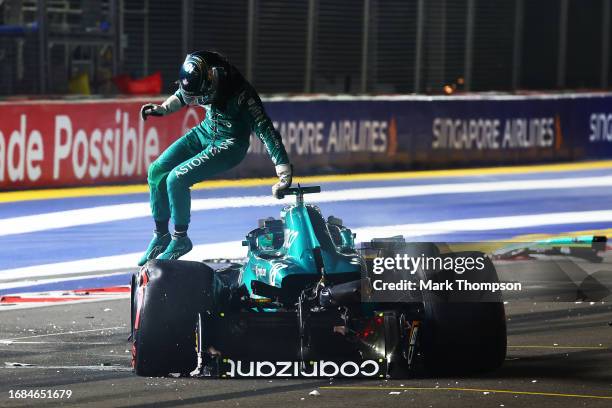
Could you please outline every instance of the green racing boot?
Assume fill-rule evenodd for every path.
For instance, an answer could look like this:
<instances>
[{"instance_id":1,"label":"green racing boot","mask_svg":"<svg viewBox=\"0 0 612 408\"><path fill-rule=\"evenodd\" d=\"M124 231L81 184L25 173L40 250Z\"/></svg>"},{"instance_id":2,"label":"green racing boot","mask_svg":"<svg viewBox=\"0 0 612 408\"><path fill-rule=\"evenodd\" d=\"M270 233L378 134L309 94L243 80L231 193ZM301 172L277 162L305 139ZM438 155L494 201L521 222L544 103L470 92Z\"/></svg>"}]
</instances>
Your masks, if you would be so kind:
<instances>
[{"instance_id":1,"label":"green racing boot","mask_svg":"<svg viewBox=\"0 0 612 408\"><path fill-rule=\"evenodd\" d=\"M162 254L157 257L157 259L168 260L174 260L178 259L187 253L192 250L193 246L191 241L188 236L173 236L171 242Z\"/></svg>"},{"instance_id":2,"label":"green racing boot","mask_svg":"<svg viewBox=\"0 0 612 408\"><path fill-rule=\"evenodd\" d=\"M159 255L164 252L171 242L172 238L170 232L162 234L155 233L147 249L144 254L141 258L138 264L140 266L144 265L148 260L155 259Z\"/></svg>"}]
</instances>

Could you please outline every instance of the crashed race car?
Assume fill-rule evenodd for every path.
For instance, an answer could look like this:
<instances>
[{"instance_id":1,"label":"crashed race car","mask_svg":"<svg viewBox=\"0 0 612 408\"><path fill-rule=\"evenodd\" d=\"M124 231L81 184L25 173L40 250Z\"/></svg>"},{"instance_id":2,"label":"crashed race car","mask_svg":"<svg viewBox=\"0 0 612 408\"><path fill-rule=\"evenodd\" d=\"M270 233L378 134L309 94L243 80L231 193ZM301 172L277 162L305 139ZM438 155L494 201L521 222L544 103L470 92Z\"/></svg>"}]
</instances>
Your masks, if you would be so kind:
<instances>
[{"instance_id":1,"label":"crashed race car","mask_svg":"<svg viewBox=\"0 0 612 408\"><path fill-rule=\"evenodd\" d=\"M434 373L448 372L463 373L496 369L503 363L506 352L506 328L504 307L500 294L481 302L482 294L474 293L458 300L449 292L424 289L415 294L405 292L396 299L377 299L372 294L372 261L381 256L439 254L439 248L432 244L408 244L400 237L373 240L359 246L354 245L355 235L338 218L331 216L325 220L318 206L304 203L304 194L320 192L320 186L304 187L298 185L284 194L296 196L296 203L282 208L280 219L261 219L258 227L247 234L243 243L248 249L248 256L241 262L231 262L214 269L204 262L151 260L133 275L131 285L132 365L136 374L143 376L163 376L174 374L215 377L299 376L312 377L401 377L421 368ZM439 281L457 278L453 273L418 270L407 278ZM477 280L498 281L495 269L488 259Z\"/></svg>"}]
</instances>

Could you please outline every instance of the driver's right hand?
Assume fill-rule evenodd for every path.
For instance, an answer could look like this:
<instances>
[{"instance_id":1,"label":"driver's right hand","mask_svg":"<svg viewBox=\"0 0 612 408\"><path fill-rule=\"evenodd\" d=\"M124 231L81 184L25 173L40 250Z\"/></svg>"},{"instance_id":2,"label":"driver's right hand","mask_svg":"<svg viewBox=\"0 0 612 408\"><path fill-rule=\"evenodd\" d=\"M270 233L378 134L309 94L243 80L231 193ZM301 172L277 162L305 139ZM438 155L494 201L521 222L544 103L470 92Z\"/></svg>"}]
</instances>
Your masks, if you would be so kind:
<instances>
[{"instance_id":1,"label":"driver's right hand","mask_svg":"<svg viewBox=\"0 0 612 408\"><path fill-rule=\"evenodd\" d=\"M143 120L146 120L148 116L164 116L167 112L166 108L164 106L151 103L149 103L142 106L140 112L141 116Z\"/></svg>"}]
</instances>

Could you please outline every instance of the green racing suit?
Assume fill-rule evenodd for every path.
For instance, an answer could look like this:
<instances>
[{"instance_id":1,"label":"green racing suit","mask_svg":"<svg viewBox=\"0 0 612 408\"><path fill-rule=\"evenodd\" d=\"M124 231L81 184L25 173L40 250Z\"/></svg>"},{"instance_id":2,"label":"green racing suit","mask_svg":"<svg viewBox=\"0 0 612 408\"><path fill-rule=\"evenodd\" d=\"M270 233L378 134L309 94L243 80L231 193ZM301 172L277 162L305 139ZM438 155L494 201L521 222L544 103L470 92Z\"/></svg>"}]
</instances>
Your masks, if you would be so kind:
<instances>
[{"instance_id":1,"label":"green racing suit","mask_svg":"<svg viewBox=\"0 0 612 408\"><path fill-rule=\"evenodd\" d=\"M263 106L259 96L250 84L239 76L237 82L232 91L222 103L209 105L204 120L168 147L150 166L148 172L148 181L150 189L150 201L153 218L157 221L165 221L171 218L175 225L188 225L190 220L190 187L194 184L207 179L240 163L245 156L249 145L251 132L255 133L265 146L275 166L290 163L280 135L275 129ZM198 100L186 101L178 90L175 94L183 105L198 104Z\"/></svg>"}]
</instances>

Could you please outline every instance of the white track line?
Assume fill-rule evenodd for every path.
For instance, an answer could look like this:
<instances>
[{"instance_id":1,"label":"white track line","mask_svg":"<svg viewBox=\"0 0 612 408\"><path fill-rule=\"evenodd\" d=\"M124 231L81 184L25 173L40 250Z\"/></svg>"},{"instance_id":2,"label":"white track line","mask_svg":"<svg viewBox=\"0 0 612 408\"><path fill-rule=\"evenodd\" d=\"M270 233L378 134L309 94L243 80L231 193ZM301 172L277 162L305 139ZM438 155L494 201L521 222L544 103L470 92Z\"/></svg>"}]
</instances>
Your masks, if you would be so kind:
<instances>
[{"instance_id":1,"label":"white track line","mask_svg":"<svg viewBox=\"0 0 612 408\"><path fill-rule=\"evenodd\" d=\"M114 326L116 327L111 327L95 329L78 330L72 331L52 333L35 335L10 338L0 339L0 342L12 341L19 340L23 340L35 338L54 336L70 335L75 334L112 330L122 329L126 329L126 326Z\"/></svg>"},{"instance_id":2,"label":"white track line","mask_svg":"<svg viewBox=\"0 0 612 408\"><path fill-rule=\"evenodd\" d=\"M90 279L93 277L89 274L85 274L83 275L74 276L68 277L64 277L60 279L51 277L47 279L37 279L29 281L27 280L19 280L19 286L27 286L45 284L51 284L59 282L64 282L78 280L86 279ZM102 278L119 275L124 275L126 272L116 272L112 273L96 274L95 278ZM4 289L7 284L0 284L0 289ZM9 284L7 287L11 287Z\"/></svg>"},{"instance_id":3,"label":"white track line","mask_svg":"<svg viewBox=\"0 0 612 408\"><path fill-rule=\"evenodd\" d=\"M22 281L38 277L60 276L70 274L90 272L99 272L117 269L128 269L137 270L136 262L142 254L137 252L128 254L86 259L25 267L7 270L0 270L0 289L10 288L30 285L40 283L31 281L27 282ZM211 244L196 245L192 251L181 259L201 261L206 258L236 258L246 255L246 248L241 245L241 241L231 241ZM18 279L22 282L7 282L5 281ZM85 278L81 276L77 278L70 276L70 280ZM48 281L44 283L54 283Z\"/></svg>"},{"instance_id":4,"label":"white track line","mask_svg":"<svg viewBox=\"0 0 612 408\"><path fill-rule=\"evenodd\" d=\"M510 216L456 220L449 220L426 223L376 227L367 227L358 229L358 236L361 241L368 241L377 237L387 237L397 235L402 235L408 237L434 235L455 232L485 231L511 229L539 226L608 222L612 222L612 210L596 210L594 211L566 212Z\"/></svg>"},{"instance_id":5,"label":"white track line","mask_svg":"<svg viewBox=\"0 0 612 408\"><path fill-rule=\"evenodd\" d=\"M31 365L25 366L8 367L4 367L7 369L26 369L49 370L80 370L103 371L123 371L130 372L134 370L130 367L118 365L111 365L109 366L99 365L81 366L77 365L55 366L47 366L35 364Z\"/></svg>"},{"instance_id":6,"label":"white track line","mask_svg":"<svg viewBox=\"0 0 612 408\"><path fill-rule=\"evenodd\" d=\"M402 235L406 237L416 237L462 231L489 231L549 225L557 225L590 223L599 222L612 222L612 210L603 210L599 211L563 212L557 213L479 218L396 225L367 227L354 229L360 242L365 242L377 237L388 237L398 235ZM34 279L38 277L60 276L68 274L81 273L93 273L117 269L137 269L135 262L142 254L138 252L129 254L25 267L0 271L0 289L17 288L31 285L37 283ZM207 258L239 258L245 256L246 248L242 246L239 240L219 243L198 245L194 246L193 250L181 259L198 261Z\"/></svg>"},{"instance_id":7,"label":"white track line","mask_svg":"<svg viewBox=\"0 0 612 408\"><path fill-rule=\"evenodd\" d=\"M131 294L125 293L123 294L104 297L97 297L93 298L83 297L83 299L72 300L68 300L60 302L41 302L5 303L0 306L0 313L17 310L57 306L66 306L85 303L91 303L129 299Z\"/></svg>"},{"instance_id":8,"label":"white track line","mask_svg":"<svg viewBox=\"0 0 612 408\"><path fill-rule=\"evenodd\" d=\"M323 192L313 197L313 202L317 203L396 198L448 194L490 193L495 192L588 188L593 187L612 187L612 176L595 177L500 181L406 186L406 185L383 187L347 189ZM3 236L70 227L145 217L150 217L149 203L131 203L102 206L32 215L0 219L0 236ZM192 200L191 208L193 212L216 209L267 206L287 204L293 201L291 196L279 201L266 194L265 196L241 196Z\"/></svg>"},{"instance_id":9,"label":"white track line","mask_svg":"<svg viewBox=\"0 0 612 408\"><path fill-rule=\"evenodd\" d=\"M113 345L116 343L104 342L100 342L80 341L82 342L74 341L18 341L4 340L0 340L0 345L18 345L22 344L33 345L51 345L70 344L93 345Z\"/></svg>"}]
</instances>

